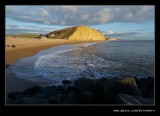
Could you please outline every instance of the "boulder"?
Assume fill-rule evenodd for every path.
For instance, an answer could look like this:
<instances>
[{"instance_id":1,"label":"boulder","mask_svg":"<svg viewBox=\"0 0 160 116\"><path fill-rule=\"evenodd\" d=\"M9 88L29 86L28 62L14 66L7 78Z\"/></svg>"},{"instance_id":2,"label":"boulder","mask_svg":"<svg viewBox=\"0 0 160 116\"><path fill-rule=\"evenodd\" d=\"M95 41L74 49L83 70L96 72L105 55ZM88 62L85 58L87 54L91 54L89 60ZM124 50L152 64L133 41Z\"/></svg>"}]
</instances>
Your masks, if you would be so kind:
<instances>
[{"instance_id":1,"label":"boulder","mask_svg":"<svg viewBox=\"0 0 160 116\"><path fill-rule=\"evenodd\" d=\"M72 91L68 92L68 93L66 97L66 98L63 103L66 104L77 104L79 101L78 96L75 92Z\"/></svg>"},{"instance_id":2,"label":"boulder","mask_svg":"<svg viewBox=\"0 0 160 116\"><path fill-rule=\"evenodd\" d=\"M147 87L142 87L141 90L142 93L144 98L146 98L150 96L150 90L152 90Z\"/></svg>"},{"instance_id":3,"label":"boulder","mask_svg":"<svg viewBox=\"0 0 160 116\"><path fill-rule=\"evenodd\" d=\"M143 78L137 79L137 85L139 88L146 87L150 88L151 89L154 85L154 78L150 77L146 77L148 78Z\"/></svg>"},{"instance_id":4,"label":"boulder","mask_svg":"<svg viewBox=\"0 0 160 116\"><path fill-rule=\"evenodd\" d=\"M57 96L52 96L48 98L49 104L57 104L58 103L57 100Z\"/></svg>"},{"instance_id":5,"label":"boulder","mask_svg":"<svg viewBox=\"0 0 160 116\"><path fill-rule=\"evenodd\" d=\"M84 104L88 104L92 103L93 99L93 93L90 91L81 91L79 95L80 99L80 103Z\"/></svg>"},{"instance_id":6,"label":"boulder","mask_svg":"<svg viewBox=\"0 0 160 116\"><path fill-rule=\"evenodd\" d=\"M73 83L71 81L67 80L63 80L62 83L63 85L67 85Z\"/></svg>"},{"instance_id":7,"label":"boulder","mask_svg":"<svg viewBox=\"0 0 160 116\"><path fill-rule=\"evenodd\" d=\"M16 100L15 103L16 104L48 104L48 99L42 99L31 97L23 97L21 98Z\"/></svg>"},{"instance_id":8,"label":"boulder","mask_svg":"<svg viewBox=\"0 0 160 116\"><path fill-rule=\"evenodd\" d=\"M134 104L139 105L145 105L143 104L147 105L145 104L149 105L153 105L154 104L154 100L150 98L145 98L137 96L132 96L125 94L118 94L117 96L116 103L119 104L136 105Z\"/></svg>"},{"instance_id":9,"label":"boulder","mask_svg":"<svg viewBox=\"0 0 160 116\"><path fill-rule=\"evenodd\" d=\"M46 98L48 98L52 96L56 96L58 93L58 88L55 86L48 86L41 89L41 90L36 93L39 94L44 94Z\"/></svg>"},{"instance_id":10,"label":"boulder","mask_svg":"<svg viewBox=\"0 0 160 116\"><path fill-rule=\"evenodd\" d=\"M22 92L12 92L8 94L8 99L12 100L16 100L18 97L22 95Z\"/></svg>"},{"instance_id":11,"label":"boulder","mask_svg":"<svg viewBox=\"0 0 160 116\"><path fill-rule=\"evenodd\" d=\"M32 95L33 95L37 93L41 88L40 86L34 86L32 87L27 89L22 92L24 96L25 95L29 95L27 94Z\"/></svg>"},{"instance_id":12,"label":"boulder","mask_svg":"<svg viewBox=\"0 0 160 116\"><path fill-rule=\"evenodd\" d=\"M95 82L91 79L83 78L81 78L75 81L75 87L76 87L78 91L87 91L96 92L97 90L97 88Z\"/></svg>"},{"instance_id":13,"label":"boulder","mask_svg":"<svg viewBox=\"0 0 160 116\"><path fill-rule=\"evenodd\" d=\"M65 99L66 99L67 96L64 94L58 94L57 96L57 100L58 104L63 104Z\"/></svg>"},{"instance_id":14,"label":"boulder","mask_svg":"<svg viewBox=\"0 0 160 116\"><path fill-rule=\"evenodd\" d=\"M113 81L110 82L104 86L103 101L105 103L115 103L115 98L117 95L117 94L121 93L135 96L139 96L142 97L142 93L139 88L138 88L134 79L135 78L127 77L128 78L123 78L119 80L120 79Z\"/></svg>"},{"instance_id":15,"label":"boulder","mask_svg":"<svg viewBox=\"0 0 160 116\"><path fill-rule=\"evenodd\" d=\"M154 87L150 90L150 94L149 97L154 99L154 95L155 95L154 91Z\"/></svg>"}]
</instances>

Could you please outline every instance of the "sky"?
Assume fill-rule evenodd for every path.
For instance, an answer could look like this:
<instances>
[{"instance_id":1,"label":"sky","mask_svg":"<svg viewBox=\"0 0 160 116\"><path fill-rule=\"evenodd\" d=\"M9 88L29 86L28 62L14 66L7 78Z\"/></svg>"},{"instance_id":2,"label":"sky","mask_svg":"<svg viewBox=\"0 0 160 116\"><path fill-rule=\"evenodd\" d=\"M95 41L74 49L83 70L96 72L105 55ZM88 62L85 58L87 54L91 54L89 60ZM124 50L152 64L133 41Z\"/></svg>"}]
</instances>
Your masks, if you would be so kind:
<instances>
[{"instance_id":1,"label":"sky","mask_svg":"<svg viewBox=\"0 0 160 116\"><path fill-rule=\"evenodd\" d=\"M124 40L155 40L155 6L153 5L5 5L5 17L6 15L5 22L6 34L29 33L45 34L53 31L65 28L74 26L83 25L90 27L102 32L106 37L112 37Z\"/></svg>"}]
</instances>

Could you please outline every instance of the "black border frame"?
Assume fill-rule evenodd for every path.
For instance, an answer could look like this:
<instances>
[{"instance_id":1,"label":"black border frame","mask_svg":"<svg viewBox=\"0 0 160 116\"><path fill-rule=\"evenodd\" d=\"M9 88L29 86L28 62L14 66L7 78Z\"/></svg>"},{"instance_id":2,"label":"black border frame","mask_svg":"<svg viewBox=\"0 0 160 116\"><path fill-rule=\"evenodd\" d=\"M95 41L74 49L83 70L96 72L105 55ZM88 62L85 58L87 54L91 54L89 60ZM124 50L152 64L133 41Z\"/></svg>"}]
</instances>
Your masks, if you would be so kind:
<instances>
[{"instance_id":1,"label":"black border frame","mask_svg":"<svg viewBox=\"0 0 160 116\"><path fill-rule=\"evenodd\" d=\"M0 88L0 113L3 112L15 112L13 111L24 112L29 113L29 111L44 112L49 112L49 111L55 114L56 112L59 113L72 112L77 110L78 112L74 115L79 114L85 114L85 112L89 112L93 113L94 112L99 112L98 115L103 115L103 113L108 114L108 112L115 112L112 110L121 110L122 113L125 110L132 110L137 109L146 110L150 109L151 110L155 110L155 112L159 112L160 111L159 104L160 100L160 96L158 95L158 91L160 79L160 74L158 74L158 69L160 69L159 64L160 64L158 54L158 42L160 38L159 35L159 29L158 29L160 25L160 15L159 17L160 5L159 0L134 0L130 1L120 0L107 0L101 1L95 0L89 3L86 2L82 3L82 1L71 0L61 1L42 1L35 1L31 0L23 1L18 0L16 1L6 0L2 2L0 7L1 9L1 22L0 45L1 53L3 53L4 55L1 55L1 59L0 61L1 65L1 69ZM5 106L5 40L5 5L155 5L155 102L156 100L155 106Z\"/></svg>"}]
</instances>

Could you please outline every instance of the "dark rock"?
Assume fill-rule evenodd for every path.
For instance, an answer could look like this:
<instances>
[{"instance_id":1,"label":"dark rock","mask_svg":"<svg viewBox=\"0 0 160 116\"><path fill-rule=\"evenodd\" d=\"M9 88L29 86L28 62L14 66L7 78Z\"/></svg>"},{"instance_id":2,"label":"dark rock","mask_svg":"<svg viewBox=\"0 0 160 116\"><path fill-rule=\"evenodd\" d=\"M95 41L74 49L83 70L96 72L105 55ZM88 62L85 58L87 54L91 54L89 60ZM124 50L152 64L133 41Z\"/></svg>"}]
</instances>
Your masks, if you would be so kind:
<instances>
[{"instance_id":1,"label":"dark rock","mask_svg":"<svg viewBox=\"0 0 160 116\"><path fill-rule=\"evenodd\" d=\"M133 96L133 98L138 99L136 100L140 101L141 104L153 105L154 103L154 99L150 98L145 98L137 96Z\"/></svg>"},{"instance_id":2,"label":"dark rock","mask_svg":"<svg viewBox=\"0 0 160 116\"><path fill-rule=\"evenodd\" d=\"M150 98L145 98L137 96L132 96L125 94L118 94L117 96L116 103L119 104L123 104L132 105L137 104L139 105L148 104L148 105L151 104L149 105L154 104L154 100Z\"/></svg>"},{"instance_id":3,"label":"dark rock","mask_svg":"<svg viewBox=\"0 0 160 116\"><path fill-rule=\"evenodd\" d=\"M93 94L91 103L94 104L102 104L103 103L102 100L102 95L100 93L96 93L94 94Z\"/></svg>"},{"instance_id":4,"label":"dark rock","mask_svg":"<svg viewBox=\"0 0 160 116\"><path fill-rule=\"evenodd\" d=\"M43 99L45 98L45 95L43 94L37 94L32 97Z\"/></svg>"},{"instance_id":5,"label":"dark rock","mask_svg":"<svg viewBox=\"0 0 160 116\"><path fill-rule=\"evenodd\" d=\"M63 80L62 83L63 85L67 85L72 83L72 82L67 80Z\"/></svg>"},{"instance_id":6,"label":"dark rock","mask_svg":"<svg viewBox=\"0 0 160 116\"><path fill-rule=\"evenodd\" d=\"M23 95L27 95L28 94L33 95L37 93L41 88L40 86L34 86L30 88L23 91Z\"/></svg>"},{"instance_id":7,"label":"dark rock","mask_svg":"<svg viewBox=\"0 0 160 116\"><path fill-rule=\"evenodd\" d=\"M142 87L141 91L143 95L143 97L147 98L148 96L149 98L150 93L150 89L147 87Z\"/></svg>"},{"instance_id":8,"label":"dark rock","mask_svg":"<svg viewBox=\"0 0 160 116\"><path fill-rule=\"evenodd\" d=\"M64 91L63 87L64 86L61 85L57 86L58 91L61 92L59 91Z\"/></svg>"},{"instance_id":9,"label":"dark rock","mask_svg":"<svg viewBox=\"0 0 160 116\"><path fill-rule=\"evenodd\" d=\"M77 104L79 102L78 97L78 95L72 91L68 92L67 96L63 103L66 104Z\"/></svg>"},{"instance_id":10,"label":"dark rock","mask_svg":"<svg viewBox=\"0 0 160 116\"><path fill-rule=\"evenodd\" d=\"M66 92L68 91L68 85L63 85L63 89L65 93Z\"/></svg>"},{"instance_id":11,"label":"dark rock","mask_svg":"<svg viewBox=\"0 0 160 116\"><path fill-rule=\"evenodd\" d=\"M141 78L137 80L137 85L139 88L146 87L150 88L151 89L154 85L154 78L150 77L146 77L148 78Z\"/></svg>"},{"instance_id":12,"label":"dark rock","mask_svg":"<svg viewBox=\"0 0 160 116\"><path fill-rule=\"evenodd\" d=\"M154 99L154 87L150 90L150 94L149 97Z\"/></svg>"},{"instance_id":13,"label":"dark rock","mask_svg":"<svg viewBox=\"0 0 160 116\"><path fill-rule=\"evenodd\" d=\"M93 93L90 91L84 91L80 92L80 96L79 94L80 99L80 103L84 104L88 104L92 103L93 99Z\"/></svg>"},{"instance_id":14,"label":"dark rock","mask_svg":"<svg viewBox=\"0 0 160 116\"><path fill-rule=\"evenodd\" d=\"M17 99L15 102L15 104L48 104L48 99L42 99L31 97L22 97L24 98Z\"/></svg>"},{"instance_id":15,"label":"dark rock","mask_svg":"<svg viewBox=\"0 0 160 116\"><path fill-rule=\"evenodd\" d=\"M64 94L58 94L57 96L57 100L58 104L63 104L64 100L66 99L66 95Z\"/></svg>"},{"instance_id":16,"label":"dark rock","mask_svg":"<svg viewBox=\"0 0 160 116\"><path fill-rule=\"evenodd\" d=\"M104 86L103 101L105 103L116 103L114 102L115 100L115 96L120 93L127 94L135 96L142 96L142 92L140 90L137 86L135 81L134 78L128 77L129 78L124 78L120 80L114 81L109 83Z\"/></svg>"},{"instance_id":17,"label":"dark rock","mask_svg":"<svg viewBox=\"0 0 160 116\"><path fill-rule=\"evenodd\" d=\"M22 95L22 92L13 92L8 94L8 98L11 100L15 100L19 97L18 96Z\"/></svg>"},{"instance_id":18,"label":"dark rock","mask_svg":"<svg viewBox=\"0 0 160 116\"><path fill-rule=\"evenodd\" d=\"M50 96L52 97L48 97L50 98L48 99L50 104L57 104L58 103L57 100L57 96Z\"/></svg>"},{"instance_id":19,"label":"dark rock","mask_svg":"<svg viewBox=\"0 0 160 116\"><path fill-rule=\"evenodd\" d=\"M97 79L96 82L97 92L103 93L104 91L104 86L108 84L110 81L111 83L111 79L103 78L101 79Z\"/></svg>"},{"instance_id":20,"label":"dark rock","mask_svg":"<svg viewBox=\"0 0 160 116\"><path fill-rule=\"evenodd\" d=\"M94 92L98 90L97 89L95 82L93 80L84 78L81 78L75 81L75 87L76 87L78 91L90 91Z\"/></svg>"},{"instance_id":21,"label":"dark rock","mask_svg":"<svg viewBox=\"0 0 160 116\"><path fill-rule=\"evenodd\" d=\"M56 96L58 93L58 88L55 86L48 86L41 89L41 90L36 93L39 94L44 94L46 98L53 96Z\"/></svg>"}]
</instances>

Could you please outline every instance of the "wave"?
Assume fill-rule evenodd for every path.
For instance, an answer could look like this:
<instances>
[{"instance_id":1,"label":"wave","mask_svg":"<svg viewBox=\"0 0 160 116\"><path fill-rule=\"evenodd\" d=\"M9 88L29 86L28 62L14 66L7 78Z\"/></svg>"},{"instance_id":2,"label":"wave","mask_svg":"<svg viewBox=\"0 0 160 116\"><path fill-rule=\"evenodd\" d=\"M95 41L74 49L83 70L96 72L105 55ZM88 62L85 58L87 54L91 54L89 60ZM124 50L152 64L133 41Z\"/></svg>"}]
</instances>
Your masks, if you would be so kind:
<instances>
[{"instance_id":1,"label":"wave","mask_svg":"<svg viewBox=\"0 0 160 116\"><path fill-rule=\"evenodd\" d=\"M87 47L91 45L93 45L93 41L92 43L80 44L64 45L51 48L41 51L37 54L33 56L25 58L19 60L14 64L10 66L10 68L15 75L19 78L26 79L32 81L48 82L53 81L59 84L62 79L66 79L69 77L63 78L57 78L55 79L49 78L51 73L48 73L48 72L52 70L53 68L49 66L50 62L51 61L47 59L55 59L54 65L55 66L54 73L58 77L62 77L63 75L61 74L65 73L67 74L71 73L73 74L69 76L72 76L77 75L77 72L82 71L84 70L84 66L80 66L77 62L77 68L75 63L74 67L68 65L68 67L64 69L65 65L64 66L61 64L66 64L64 63L68 62L64 59L68 56L61 55L65 53L67 53L66 54L72 51L78 50L84 48L82 47ZM56 59L63 59L61 60L65 62L63 63L62 61L59 65L57 60ZM70 64L74 64L71 61L70 59ZM76 59L72 58L73 61ZM68 58L69 60L69 55ZM46 72L44 71L47 70ZM48 65L47 63L48 61ZM61 57L63 58L60 58ZM62 73L59 73L60 72ZM45 77L47 78L44 78Z\"/></svg>"}]
</instances>

